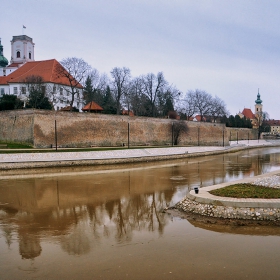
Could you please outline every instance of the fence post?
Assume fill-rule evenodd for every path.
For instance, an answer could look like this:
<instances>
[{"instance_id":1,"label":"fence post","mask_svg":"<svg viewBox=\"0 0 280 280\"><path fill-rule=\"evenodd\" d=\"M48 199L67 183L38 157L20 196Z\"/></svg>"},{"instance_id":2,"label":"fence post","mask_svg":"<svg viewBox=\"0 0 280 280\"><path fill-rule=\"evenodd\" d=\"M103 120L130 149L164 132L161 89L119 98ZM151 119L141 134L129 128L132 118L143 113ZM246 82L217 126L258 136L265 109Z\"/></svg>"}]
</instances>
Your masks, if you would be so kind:
<instances>
[{"instance_id":1,"label":"fence post","mask_svg":"<svg viewBox=\"0 0 280 280\"><path fill-rule=\"evenodd\" d=\"M128 150L130 147L130 125L128 121Z\"/></svg>"},{"instance_id":2,"label":"fence post","mask_svg":"<svg viewBox=\"0 0 280 280\"><path fill-rule=\"evenodd\" d=\"M57 150L57 123L55 119L55 140L56 152Z\"/></svg>"}]
</instances>

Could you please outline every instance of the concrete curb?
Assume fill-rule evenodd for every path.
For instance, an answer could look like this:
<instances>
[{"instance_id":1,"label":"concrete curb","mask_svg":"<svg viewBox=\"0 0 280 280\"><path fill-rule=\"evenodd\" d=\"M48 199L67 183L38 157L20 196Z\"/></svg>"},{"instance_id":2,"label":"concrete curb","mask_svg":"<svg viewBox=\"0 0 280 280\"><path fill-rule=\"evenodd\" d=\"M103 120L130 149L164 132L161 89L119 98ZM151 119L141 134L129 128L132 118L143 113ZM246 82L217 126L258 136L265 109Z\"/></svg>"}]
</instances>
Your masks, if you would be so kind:
<instances>
[{"instance_id":1,"label":"concrete curb","mask_svg":"<svg viewBox=\"0 0 280 280\"><path fill-rule=\"evenodd\" d=\"M202 204L211 204L217 206L221 206L239 208L243 207L260 208L280 208L280 199L265 199L243 198L239 198L221 197L210 194L209 191L221 188L235 184L240 183L250 183L254 181L258 178L262 178L280 174L280 170L268 173L253 177L239 180L233 182L229 182L212 186L205 187L200 189L198 194L195 194L194 190L191 190L187 195L188 199L195 201Z\"/></svg>"},{"instance_id":2,"label":"concrete curb","mask_svg":"<svg viewBox=\"0 0 280 280\"><path fill-rule=\"evenodd\" d=\"M251 145L246 145L243 143L236 145L225 147L181 147L138 149L129 149L113 151L72 152L58 153L29 153L7 154L0 154L0 170L25 169L55 167L86 166L105 165L118 164L133 163L157 161L170 160L212 155L216 155L226 153L231 153L247 149L253 149L263 147L269 147L278 146L265 141L255 143L251 139Z\"/></svg>"},{"instance_id":3,"label":"concrete curb","mask_svg":"<svg viewBox=\"0 0 280 280\"><path fill-rule=\"evenodd\" d=\"M249 183L259 178L269 177L275 175L280 175L280 170L249 178L243 179L235 181L207 187L199 189L199 193L197 195L192 189L186 197L176 204L175 208L183 210L183 211L214 218L248 220L280 222L280 199L269 199L239 198L221 197L210 194L209 191L238 183Z\"/></svg>"}]
</instances>

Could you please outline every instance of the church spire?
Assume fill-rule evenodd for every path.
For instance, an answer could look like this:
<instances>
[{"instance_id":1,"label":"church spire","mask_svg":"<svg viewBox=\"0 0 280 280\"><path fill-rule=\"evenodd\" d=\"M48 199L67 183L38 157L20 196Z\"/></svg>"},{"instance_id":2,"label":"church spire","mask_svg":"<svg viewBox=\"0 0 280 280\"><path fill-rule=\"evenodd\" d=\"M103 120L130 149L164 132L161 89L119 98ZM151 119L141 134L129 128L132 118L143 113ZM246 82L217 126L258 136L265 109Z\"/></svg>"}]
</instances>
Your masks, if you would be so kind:
<instances>
[{"instance_id":1,"label":"church spire","mask_svg":"<svg viewBox=\"0 0 280 280\"><path fill-rule=\"evenodd\" d=\"M257 104L261 104L262 102L262 100L260 98L259 88L258 91L257 100L255 100L256 105Z\"/></svg>"}]
</instances>

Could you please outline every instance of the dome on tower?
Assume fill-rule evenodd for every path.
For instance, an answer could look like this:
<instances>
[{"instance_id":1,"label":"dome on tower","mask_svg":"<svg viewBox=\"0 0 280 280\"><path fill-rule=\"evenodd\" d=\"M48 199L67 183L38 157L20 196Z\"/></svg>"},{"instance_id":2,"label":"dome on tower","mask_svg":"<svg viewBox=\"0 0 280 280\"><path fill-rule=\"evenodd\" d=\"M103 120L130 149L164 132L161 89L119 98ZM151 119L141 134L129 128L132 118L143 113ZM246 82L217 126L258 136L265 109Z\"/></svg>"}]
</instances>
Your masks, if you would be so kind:
<instances>
[{"instance_id":1,"label":"dome on tower","mask_svg":"<svg viewBox=\"0 0 280 280\"><path fill-rule=\"evenodd\" d=\"M257 100L255 100L256 105L257 104L261 104L262 102L261 98L260 100L260 95L258 91Z\"/></svg>"},{"instance_id":2,"label":"dome on tower","mask_svg":"<svg viewBox=\"0 0 280 280\"><path fill-rule=\"evenodd\" d=\"M1 43L1 38L0 41L0 67L6 67L8 65L8 61L3 55L3 47Z\"/></svg>"}]
</instances>

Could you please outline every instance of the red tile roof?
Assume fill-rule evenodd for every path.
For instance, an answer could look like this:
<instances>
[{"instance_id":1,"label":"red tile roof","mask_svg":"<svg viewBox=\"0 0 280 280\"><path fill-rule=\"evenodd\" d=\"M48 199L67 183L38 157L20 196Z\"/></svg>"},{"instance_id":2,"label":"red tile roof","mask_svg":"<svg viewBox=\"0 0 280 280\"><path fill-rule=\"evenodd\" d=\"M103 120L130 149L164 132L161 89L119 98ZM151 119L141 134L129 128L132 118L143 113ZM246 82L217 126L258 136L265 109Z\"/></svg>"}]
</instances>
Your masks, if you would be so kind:
<instances>
[{"instance_id":1,"label":"red tile roof","mask_svg":"<svg viewBox=\"0 0 280 280\"><path fill-rule=\"evenodd\" d=\"M199 123L202 119L202 121L206 121L206 119L204 116L203 119L201 115L197 115L194 117L190 117L192 118L188 119L193 121L195 118Z\"/></svg>"},{"instance_id":2,"label":"red tile roof","mask_svg":"<svg viewBox=\"0 0 280 280\"><path fill-rule=\"evenodd\" d=\"M0 84L16 83L20 83L24 81L28 76L40 76L42 77L44 82L50 82L52 83L66 85L70 86L69 80L61 75L58 74L56 69L63 66L56 60L54 59L50 59L52 60L38 61L26 62L25 64L7 76L3 77L0 77ZM77 87L82 88L82 85L78 83Z\"/></svg>"},{"instance_id":3,"label":"red tile roof","mask_svg":"<svg viewBox=\"0 0 280 280\"><path fill-rule=\"evenodd\" d=\"M125 115L134 116L134 112L130 110L122 110L122 115Z\"/></svg>"},{"instance_id":4,"label":"red tile roof","mask_svg":"<svg viewBox=\"0 0 280 280\"><path fill-rule=\"evenodd\" d=\"M255 119L255 116L251 110L252 109L246 108L244 108L242 112L243 115L247 118L251 119Z\"/></svg>"},{"instance_id":5,"label":"red tile roof","mask_svg":"<svg viewBox=\"0 0 280 280\"><path fill-rule=\"evenodd\" d=\"M90 102L82 108L82 111L103 111L103 108L93 101Z\"/></svg>"},{"instance_id":6,"label":"red tile roof","mask_svg":"<svg viewBox=\"0 0 280 280\"><path fill-rule=\"evenodd\" d=\"M7 68L12 67L17 67L22 64L24 63L13 63L9 65L8 64Z\"/></svg>"},{"instance_id":7,"label":"red tile roof","mask_svg":"<svg viewBox=\"0 0 280 280\"><path fill-rule=\"evenodd\" d=\"M280 120L276 120L272 119L273 120L268 120L264 122L268 124L271 126L279 126L280 124Z\"/></svg>"}]
</instances>

